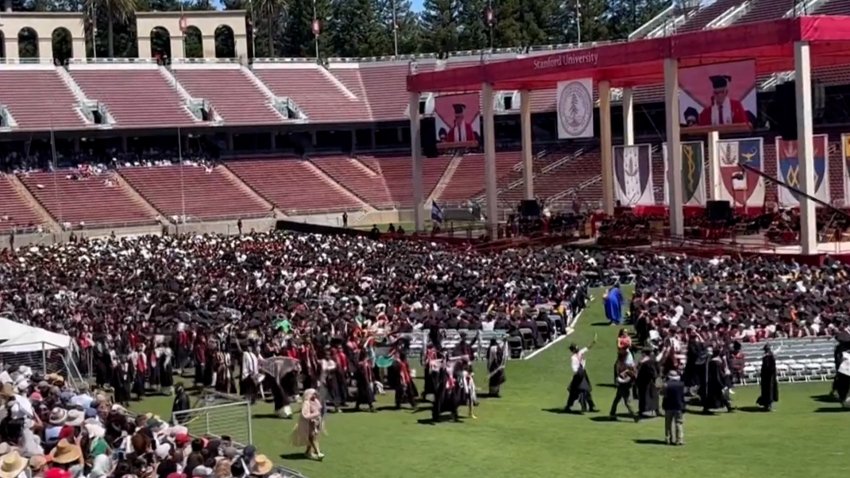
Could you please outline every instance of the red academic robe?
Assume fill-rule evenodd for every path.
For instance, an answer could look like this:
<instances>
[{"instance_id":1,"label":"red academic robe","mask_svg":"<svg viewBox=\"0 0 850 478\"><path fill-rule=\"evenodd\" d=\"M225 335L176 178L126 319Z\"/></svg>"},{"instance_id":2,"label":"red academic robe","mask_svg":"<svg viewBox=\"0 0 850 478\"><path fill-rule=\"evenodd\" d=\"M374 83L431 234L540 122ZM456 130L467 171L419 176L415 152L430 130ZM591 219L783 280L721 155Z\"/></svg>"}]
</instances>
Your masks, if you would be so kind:
<instances>
[{"instance_id":1,"label":"red academic robe","mask_svg":"<svg viewBox=\"0 0 850 478\"><path fill-rule=\"evenodd\" d=\"M466 132L466 136L465 141L468 142L472 141L476 141L475 134L474 130L471 124L465 123L464 125ZM456 133L456 128L452 127L447 133L445 142L450 143L459 142L462 140L459 138L455 139Z\"/></svg>"},{"instance_id":2,"label":"red academic robe","mask_svg":"<svg viewBox=\"0 0 850 478\"><path fill-rule=\"evenodd\" d=\"M729 101L731 109L731 124L735 124L748 123L749 121L746 111L740 101L730 98ZM709 106L700 113L698 120L698 124L702 126L707 126L712 125L712 106Z\"/></svg>"}]
</instances>

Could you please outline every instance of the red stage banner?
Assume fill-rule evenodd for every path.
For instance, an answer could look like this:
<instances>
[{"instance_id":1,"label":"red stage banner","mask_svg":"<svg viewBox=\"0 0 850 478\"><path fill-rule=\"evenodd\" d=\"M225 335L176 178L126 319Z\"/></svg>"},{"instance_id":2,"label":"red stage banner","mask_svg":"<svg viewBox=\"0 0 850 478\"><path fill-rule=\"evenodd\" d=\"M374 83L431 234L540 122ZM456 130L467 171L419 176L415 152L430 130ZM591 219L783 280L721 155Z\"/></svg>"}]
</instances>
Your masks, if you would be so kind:
<instances>
[{"instance_id":1,"label":"red stage banner","mask_svg":"<svg viewBox=\"0 0 850 478\"><path fill-rule=\"evenodd\" d=\"M436 129L438 148L453 148L474 147L478 146L481 135L480 114L480 102L478 93L439 96L435 98L435 113Z\"/></svg>"}]
</instances>

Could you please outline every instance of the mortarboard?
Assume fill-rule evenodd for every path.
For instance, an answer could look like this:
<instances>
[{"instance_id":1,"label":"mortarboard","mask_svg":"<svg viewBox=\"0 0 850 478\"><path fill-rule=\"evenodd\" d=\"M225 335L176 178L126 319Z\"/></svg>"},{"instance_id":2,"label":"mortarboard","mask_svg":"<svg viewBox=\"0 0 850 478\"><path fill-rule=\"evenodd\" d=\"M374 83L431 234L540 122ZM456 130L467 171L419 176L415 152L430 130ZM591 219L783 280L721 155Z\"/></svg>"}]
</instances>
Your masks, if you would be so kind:
<instances>
[{"instance_id":1,"label":"mortarboard","mask_svg":"<svg viewBox=\"0 0 850 478\"><path fill-rule=\"evenodd\" d=\"M452 105L455 114L463 114L465 109L466 109L466 105L459 103L457 103Z\"/></svg>"},{"instance_id":2,"label":"mortarboard","mask_svg":"<svg viewBox=\"0 0 850 478\"><path fill-rule=\"evenodd\" d=\"M715 75L709 77L712 84L715 89L727 87L731 80L731 76L725 75Z\"/></svg>"}]
</instances>

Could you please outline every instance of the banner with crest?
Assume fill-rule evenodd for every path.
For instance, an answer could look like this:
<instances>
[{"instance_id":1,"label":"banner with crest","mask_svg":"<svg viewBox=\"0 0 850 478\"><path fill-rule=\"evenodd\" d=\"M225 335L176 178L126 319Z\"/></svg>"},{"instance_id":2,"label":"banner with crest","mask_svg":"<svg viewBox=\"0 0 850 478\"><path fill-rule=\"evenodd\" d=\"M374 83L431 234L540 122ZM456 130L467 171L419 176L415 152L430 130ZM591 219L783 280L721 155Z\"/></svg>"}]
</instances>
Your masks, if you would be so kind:
<instances>
[{"instance_id":1,"label":"banner with crest","mask_svg":"<svg viewBox=\"0 0 850 478\"><path fill-rule=\"evenodd\" d=\"M844 203L845 207L850 205L850 133L844 133L841 138L841 153L843 177L844 181Z\"/></svg>"},{"instance_id":2,"label":"banner with crest","mask_svg":"<svg viewBox=\"0 0 850 478\"><path fill-rule=\"evenodd\" d=\"M743 139L723 140L718 141L718 153L720 165L720 179L722 186L720 190L720 197L715 199L728 201L735 207L762 207L765 199L765 189L764 178L754 172L744 169L739 165L743 164L760 171L764 171L764 154L762 138L747 138Z\"/></svg>"},{"instance_id":3,"label":"banner with crest","mask_svg":"<svg viewBox=\"0 0 850 478\"><path fill-rule=\"evenodd\" d=\"M705 168L704 143L701 141L681 142L682 158L682 167L681 171L682 181L683 205L700 206L706 206ZM670 188L668 174L669 167L667 146L665 142L662 146L664 165L664 203L669 205L669 194Z\"/></svg>"},{"instance_id":4,"label":"banner with crest","mask_svg":"<svg viewBox=\"0 0 850 478\"><path fill-rule=\"evenodd\" d=\"M655 205L652 176L651 159L651 144L642 144L630 146L613 146L613 168L615 179L615 198L620 202L621 206L634 206Z\"/></svg>"},{"instance_id":5,"label":"banner with crest","mask_svg":"<svg viewBox=\"0 0 850 478\"><path fill-rule=\"evenodd\" d=\"M776 136L777 175L779 180L795 188L802 189L801 177L799 175L799 162L798 145L796 140L785 140ZM830 202L828 170L828 135L813 135L814 165L814 191L808 194L824 202ZM778 202L781 207L799 207L799 194L781 186L777 186L778 190Z\"/></svg>"}]
</instances>

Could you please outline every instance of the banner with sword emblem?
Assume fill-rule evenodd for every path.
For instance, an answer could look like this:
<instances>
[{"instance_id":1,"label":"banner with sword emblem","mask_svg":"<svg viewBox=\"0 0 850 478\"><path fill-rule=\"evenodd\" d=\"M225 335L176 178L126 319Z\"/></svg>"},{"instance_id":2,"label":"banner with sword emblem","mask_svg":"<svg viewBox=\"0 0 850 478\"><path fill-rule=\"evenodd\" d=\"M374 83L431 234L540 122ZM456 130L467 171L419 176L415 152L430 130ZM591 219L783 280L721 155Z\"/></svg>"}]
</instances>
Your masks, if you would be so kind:
<instances>
[{"instance_id":1,"label":"banner with sword emblem","mask_svg":"<svg viewBox=\"0 0 850 478\"><path fill-rule=\"evenodd\" d=\"M651 144L645 144L629 146L613 146L613 167L615 179L615 197L622 206L642 206L655 204L651 166Z\"/></svg>"},{"instance_id":2,"label":"banner with sword emblem","mask_svg":"<svg viewBox=\"0 0 850 478\"><path fill-rule=\"evenodd\" d=\"M747 138L745 139L723 140L718 141L718 153L720 165L720 180L722 184L719 197L714 199L728 201L735 207L763 207L765 196L764 178L755 173L741 168L739 164L745 164L757 170L764 171L763 138Z\"/></svg>"},{"instance_id":3,"label":"banner with sword emblem","mask_svg":"<svg viewBox=\"0 0 850 478\"><path fill-rule=\"evenodd\" d=\"M776 136L777 175L779 180L795 188L802 189L802 178L800 174L798 144L796 140L785 140ZM814 191L808 194L828 203L830 199L828 172L828 135L813 135L814 165ZM782 186L778 186L778 204L783 207L799 207L799 195Z\"/></svg>"},{"instance_id":4,"label":"banner with sword emblem","mask_svg":"<svg viewBox=\"0 0 850 478\"><path fill-rule=\"evenodd\" d=\"M850 133L844 133L841 138L841 152L844 190L844 206L850 205Z\"/></svg>"},{"instance_id":5,"label":"banner with sword emblem","mask_svg":"<svg viewBox=\"0 0 850 478\"><path fill-rule=\"evenodd\" d=\"M698 206L706 206L706 200L704 146L703 141L681 142L682 156L682 168L681 172L682 178L683 205ZM669 204L669 195L670 187L667 173L669 169L667 144L665 142L662 146L664 165L664 204Z\"/></svg>"}]
</instances>

